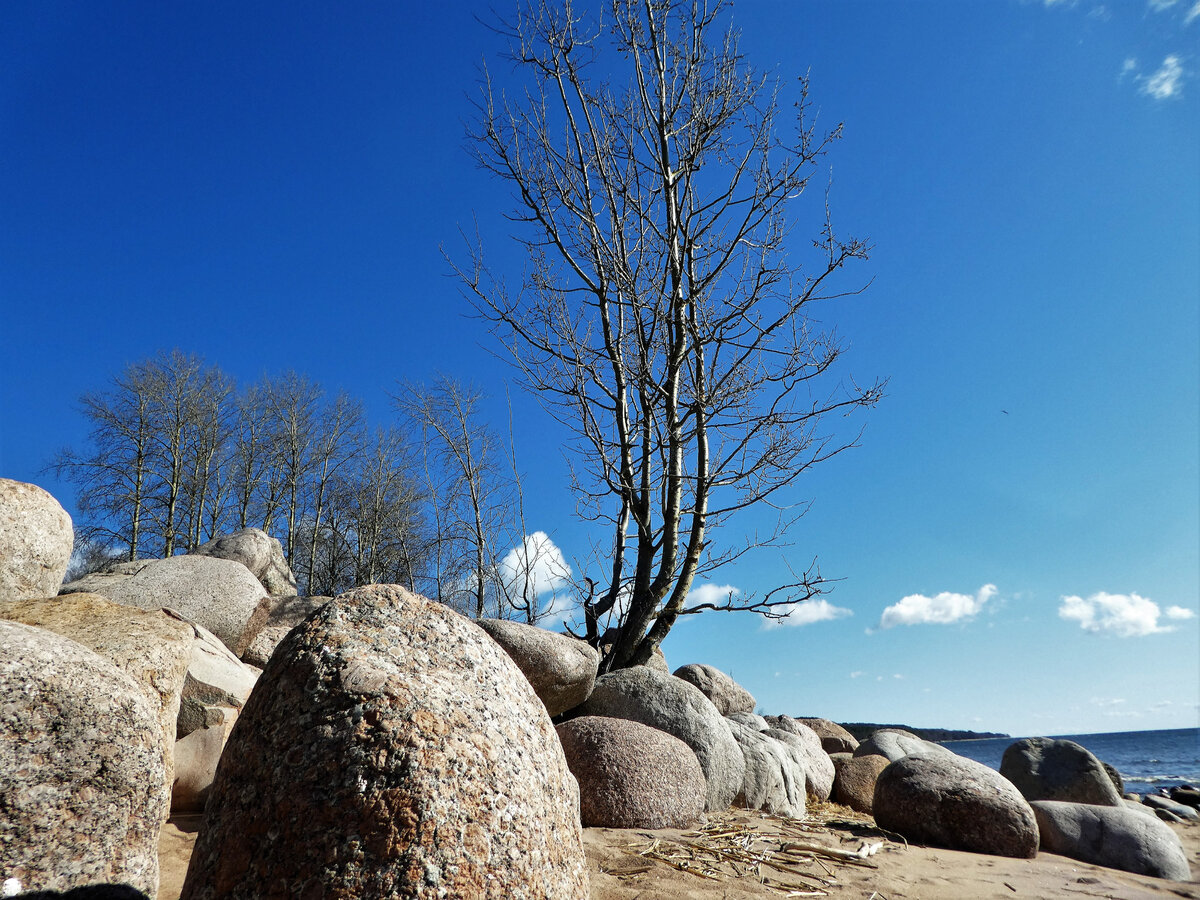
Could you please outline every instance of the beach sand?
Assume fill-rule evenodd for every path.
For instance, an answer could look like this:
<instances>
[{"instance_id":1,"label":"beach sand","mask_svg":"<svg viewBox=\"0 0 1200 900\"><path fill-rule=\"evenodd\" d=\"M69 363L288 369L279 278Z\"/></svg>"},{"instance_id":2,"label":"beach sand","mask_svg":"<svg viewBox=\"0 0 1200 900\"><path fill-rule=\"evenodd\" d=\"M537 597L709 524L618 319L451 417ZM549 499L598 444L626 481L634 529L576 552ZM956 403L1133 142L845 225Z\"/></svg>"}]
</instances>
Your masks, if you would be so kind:
<instances>
[{"instance_id":1,"label":"beach sand","mask_svg":"<svg viewBox=\"0 0 1200 900\"><path fill-rule=\"evenodd\" d=\"M1167 881L1094 866L1044 852L1030 861L907 845L877 830L870 819L833 804L816 805L804 822L780 819L738 809L710 816L705 826L691 831L584 828L584 841L589 866L592 900L755 900L793 896L829 897L838 900L969 900L976 898L1113 898L1119 900L1171 897L1200 898L1200 824L1171 825L1183 842L1193 874L1192 882ZM163 828L160 846L161 882L158 900L178 900L201 814L174 816ZM776 851L771 858L789 871L758 863L732 863L728 860L744 853L746 844L754 851L812 845L836 851L832 856L795 849L787 862ZM854 854L877 845L874 854L854 862L837 858L837 851ZM715 872L713 859L724 860ZM693 872L710 870L711 878Z\"/></svg>"}]
</instances>

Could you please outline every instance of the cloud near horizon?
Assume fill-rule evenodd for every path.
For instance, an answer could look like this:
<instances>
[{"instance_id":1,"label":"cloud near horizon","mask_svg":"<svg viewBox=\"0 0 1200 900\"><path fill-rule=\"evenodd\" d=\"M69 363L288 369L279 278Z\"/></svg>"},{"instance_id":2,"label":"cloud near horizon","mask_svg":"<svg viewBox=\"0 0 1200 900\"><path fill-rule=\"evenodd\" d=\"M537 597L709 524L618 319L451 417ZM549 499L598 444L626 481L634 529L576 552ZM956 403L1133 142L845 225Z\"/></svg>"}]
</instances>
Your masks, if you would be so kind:
<instances>
[{"instance_id":1,"label":"cloud near horizon","mask_svg":"<svg viewBox=\"0 0 1200 900\"><path fill-rule=\"evenodd\" d=\"M931 597L919 594L908 595L884 610L877 628L883 630L902 625L935 624L943 625L971 619L979 613L987 602L998 593L995 584L985 584L974 597L960 593L943 592Z\"/></svg>"},{"instance_id":2,"label":"cloud near horizon","mask_svg":"<svg viewBox=\"0 0 1200 900\"><path fill-rule=\"evenodd\" d=\"M1174 631L1175 626L1159 626L1159 618L1163 613L1158 604L1135 593L1120 595L1098 592L1085 599L1078 596L1062 596L1059 611L1060 618L1070 621L1076 621L1084 631L1097 634L1108 634L1120 637L1138 637ZM1168 608L1166 617L1177 620L1190 618L1194 615L1191 610L1173 606Z\"/></svg>"},{"instance_id":3,"label":"cloud near horizon","mask_svg":"<svg viewBox=\"0 0 1200 900\"><path fill-rule=\"evenodd\" d=\"M804 626L823 621L829 621L854 615L851 609L834 606L824 599L815 599L790 604L777 608L785 611L783 619L766 619L763 626L767 629L789 626Z\"/></svg>"}]
</instances>

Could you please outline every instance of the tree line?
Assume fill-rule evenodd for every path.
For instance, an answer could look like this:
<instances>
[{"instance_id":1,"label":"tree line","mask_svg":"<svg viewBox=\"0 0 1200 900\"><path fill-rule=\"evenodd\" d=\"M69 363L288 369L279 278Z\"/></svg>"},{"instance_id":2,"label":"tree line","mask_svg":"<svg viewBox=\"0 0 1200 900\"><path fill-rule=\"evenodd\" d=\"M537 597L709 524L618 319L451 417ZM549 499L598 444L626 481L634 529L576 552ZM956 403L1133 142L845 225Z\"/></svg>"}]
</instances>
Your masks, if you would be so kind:
<instances>
[{"instance_id":1,"label":"tree line","mask_svg":"<svg viewBox=\"0 0 1200 900\"><path fill-rule=\"evenodd\" d=\"M474 616L498 615L537 620L539 587L530 576L539 550L527 542L515 455L482 420L480 391L441 376L428 386L404 385L394 397L398 420L387 427L370 428L361 402L343 392L330 395L315 380L291 371L242 386L202 358L175 350L127 365L103 390L83 393L79 406L90 427L88 448L60 450L48 468L77 485L78 541L86 556L84 568L96 568L111 560L170 556L237 529L257 526L280 540L303 594L332 595L363 583L399 583Z\"/></svg>"}]
</instances>

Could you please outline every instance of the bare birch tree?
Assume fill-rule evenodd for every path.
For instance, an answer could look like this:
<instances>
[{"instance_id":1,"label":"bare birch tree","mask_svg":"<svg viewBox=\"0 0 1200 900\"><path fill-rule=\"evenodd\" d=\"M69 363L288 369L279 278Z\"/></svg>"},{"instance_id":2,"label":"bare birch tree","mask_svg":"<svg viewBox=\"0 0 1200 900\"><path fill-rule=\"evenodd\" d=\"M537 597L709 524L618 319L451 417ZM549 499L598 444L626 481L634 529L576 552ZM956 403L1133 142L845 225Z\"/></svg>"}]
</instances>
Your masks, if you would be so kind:
<instances>
[{"instance_id":1,"label":"bare birch tree","mask_svg":"<svg viewBox=\"0 0 1200 900\"><path fill-rule=\"evenodd\" d=\"M575 486L584 515L611 528L610 568L600 591L585 604L587 640L599 645L603 620L614 615L618 628L602 665L612 669L646 662L680 616L712 609L750 609L771 617L827 587L814 564L774 591L713 604L688 601L693 580L780 536L792 519L784 512L775 533L742 544L713 545L709 532L741 510L792 506L785 490L806 470L856 442L857 434L839 438L828 417L876 403L884 385L828 382L844 346L809 315L817 303L861 290L862 285L841 286L835 274L869 250L863 241L835 233L825 191L809 201L811 180L840 127L819 133L808 116L807 79L800 79L793 127L786 122L779 85L746 65L721 0L613 0L596 16L569 0L525 0L513 21L502 26L520 87L503 92L486 73L471 141L481 165L512 186L517 205L509 215L529 264L518 290L487 269L477 240L468 265L457 266L480 313L495 326L528 385L574 436ZM815 212L814 235L794 241L792 219L803 205Z\"/></svg>"}]
</instances>

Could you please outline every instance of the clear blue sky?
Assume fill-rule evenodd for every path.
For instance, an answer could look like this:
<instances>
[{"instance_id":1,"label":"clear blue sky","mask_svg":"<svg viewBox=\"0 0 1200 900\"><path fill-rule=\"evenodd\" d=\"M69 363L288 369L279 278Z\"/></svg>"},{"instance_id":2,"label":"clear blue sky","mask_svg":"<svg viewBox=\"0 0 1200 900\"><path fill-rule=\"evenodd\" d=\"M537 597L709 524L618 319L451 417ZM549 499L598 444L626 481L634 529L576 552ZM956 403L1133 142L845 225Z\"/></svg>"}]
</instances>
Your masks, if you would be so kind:
<instances>
[{"instance_id":1,"label":"clear blue sky","mask_svg":"<svg viewBox=\"0 0 1200 900\"><path fill-rule=\"evenodd\" d=\"M863 444L802 480L798 497L815 501L787 552L841 579L822 622L766 629L756 617L702 616L681 625L663 647L672 665L703 660L733 673L773 712L1037 734L1196 726L1200 713L1200 5L1195 1L741 2L733 9L748 59L788 80L808 70L823 122L845 121L845 139L832 154L834 216L874 242L870 291L828 313L852 344L848 369L863 379L891 376L889 396L869 418ZM178 346L247 381L291 367L364 399L375 423L389 420L388 389L444 370L502 396L508 372L482 324L471 319L438 249L477 215L494 254L515 253L502 239L508 190L473 167L462 146L478 66L500 43L473 18L490 4L367 2L352 5L108 2L10 4L0 37L0 475L45 485L73 512L73 489L39 472L56 449L87 436L74 402L132 361ZM518 448L535 480L531 526L547 532L569 558L586 552L586 532L573 519L558 435L533 402L517 401ZM778 553L767 553L723 573L720 584L760 591L788 577Z\"/></svg>"}]
</instances>

